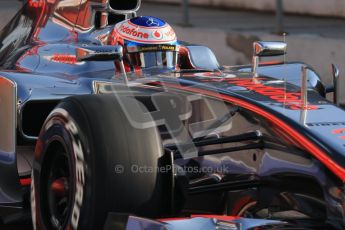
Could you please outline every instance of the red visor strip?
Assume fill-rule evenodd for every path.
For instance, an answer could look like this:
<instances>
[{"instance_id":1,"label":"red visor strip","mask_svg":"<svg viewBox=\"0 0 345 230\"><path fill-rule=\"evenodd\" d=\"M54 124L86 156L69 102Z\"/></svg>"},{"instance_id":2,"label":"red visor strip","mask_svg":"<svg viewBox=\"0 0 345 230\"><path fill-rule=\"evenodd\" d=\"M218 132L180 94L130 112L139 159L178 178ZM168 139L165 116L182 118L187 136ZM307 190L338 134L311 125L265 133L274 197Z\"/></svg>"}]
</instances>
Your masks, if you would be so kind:
<instances>
[{"instance_id":1,"label":"red visor strip","mask_svg":"<svg viewBox=\"0 0 345 230\"><path fill-rule=\"evenodd\" d=\"M185 87L178 85L168 83L164 83L164 87L165 86L186 91L198 93L223 100L229 102L236 104L253 112L259 115L264 117L270 121L274 123L288 134L294 140L298 142L308 150L310 154L314 155L317 159L321 161L324 165L344 182L345 182L345 169L340 166L334 161L329 157L313 143L308 139L295 130L283 121L270 113L264 110L259 107L237 98L222 94L206 90L188 87ZM163 85L160 83L156 82L155 84Z\"/></svg>"}]
</instances>

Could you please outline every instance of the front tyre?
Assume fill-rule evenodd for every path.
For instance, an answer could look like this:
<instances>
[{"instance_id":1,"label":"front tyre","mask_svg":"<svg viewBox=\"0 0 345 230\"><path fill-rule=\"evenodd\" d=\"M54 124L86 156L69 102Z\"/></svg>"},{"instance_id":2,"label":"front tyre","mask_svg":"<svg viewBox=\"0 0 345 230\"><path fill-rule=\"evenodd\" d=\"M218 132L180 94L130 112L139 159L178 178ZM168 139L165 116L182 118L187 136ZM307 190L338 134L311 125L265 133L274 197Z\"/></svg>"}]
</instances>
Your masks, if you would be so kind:
<instances>
[{"instance_id":1,"label":"front tyre","mask_svg":"<svg viewBox=\"0 0 345 230\"><path fill-rule=\"evenodd\" d=\"M101 229L109 212L133 213L138 215L152 217L159 216L170 202L169 194L171 194L170 181L165 179L172 177L154 171L140 173L133 170L133 166L156 169L162 166L163 151L159 134L156 127L141 129L134 128L129 122L118 101L113 95L87 95L67 98L54 109L47 119L41 131L36 147L32 178L32 191L31 200L34 229Z\"/></svg>"}]
</instances>

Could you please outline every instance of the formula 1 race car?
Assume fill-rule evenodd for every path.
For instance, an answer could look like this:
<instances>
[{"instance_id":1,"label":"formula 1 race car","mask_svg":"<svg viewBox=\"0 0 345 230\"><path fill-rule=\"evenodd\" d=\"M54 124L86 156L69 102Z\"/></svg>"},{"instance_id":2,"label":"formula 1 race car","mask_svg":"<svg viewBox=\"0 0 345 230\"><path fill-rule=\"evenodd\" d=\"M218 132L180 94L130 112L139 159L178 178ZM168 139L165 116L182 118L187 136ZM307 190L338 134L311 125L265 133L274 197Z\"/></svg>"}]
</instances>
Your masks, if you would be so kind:
<instances>
[{"instance_id":1,"label":"formula 1 race car","mask_svg":"<svg viewBox=\"0 0 345 230\"><path fill-rule=\"evenodd\" d=\"M142 2L133 0L28 0L0 34L0 218L4 225L32 217L34 229L313 229L342 229L345 225L345 112L339 105L338 69L333 65L334 86L325 86L313 68L303 63L261 62L260 58L285 55L287 44L280 42L254 42L253 64L248 66L220 66L210 48L177 40L173 29L165 22L154 17L135 16ZM336 96L333 103L325 98L330 91Z\"/></svg>"}]
</instances>

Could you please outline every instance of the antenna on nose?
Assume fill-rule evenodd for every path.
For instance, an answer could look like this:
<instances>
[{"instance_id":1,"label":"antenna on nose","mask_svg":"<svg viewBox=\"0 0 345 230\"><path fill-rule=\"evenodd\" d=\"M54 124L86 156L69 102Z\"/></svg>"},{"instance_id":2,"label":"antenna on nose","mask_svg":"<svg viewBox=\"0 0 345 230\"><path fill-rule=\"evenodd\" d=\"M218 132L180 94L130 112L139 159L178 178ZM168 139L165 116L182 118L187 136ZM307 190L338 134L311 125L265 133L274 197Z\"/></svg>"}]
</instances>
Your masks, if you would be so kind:
<instances>
[{"instance_id":1,"label":"antenna on nose","mask_svg":"<svg viewBox=\"0 0 345 230\"><path fill-rule=\"evenodd\" d=\"M287 53L286 51L283 57L283 68L284 76L283 74L284 88L284 97L286 101L287 82L287 76L288 72L287 67L285 69L286 61L286 57ZM283 35L283 41L286 45L286 50L287 48L287 44L286 39L287 33L284 32Z\"/></svg>"},{"instance_id":2,"label":"antenna on nose","mask_svg":"<svg viewBox=\"0 0 345 230\"><path fill-rule=\"evenodd\" d=\"M301 105L303 109L306 109L308 104L308 70L307 66L303 65L301 68L302 73L301 84Z\"/></svg>"},{"instance_id":3,"label":"antenna on nose","mask_svg":"<svg viewBox=\"0 0 345 230\"><path fill-rule=\"evenodd\" d=\"M287 49L286 35L287 35L284 31L283 36L283 41L286 45L286 48L284 48ZM286 63L286 59L287 51L285 50L284 56L283 57L283 61L285 65Z\"/></svg>"}]
</instances>

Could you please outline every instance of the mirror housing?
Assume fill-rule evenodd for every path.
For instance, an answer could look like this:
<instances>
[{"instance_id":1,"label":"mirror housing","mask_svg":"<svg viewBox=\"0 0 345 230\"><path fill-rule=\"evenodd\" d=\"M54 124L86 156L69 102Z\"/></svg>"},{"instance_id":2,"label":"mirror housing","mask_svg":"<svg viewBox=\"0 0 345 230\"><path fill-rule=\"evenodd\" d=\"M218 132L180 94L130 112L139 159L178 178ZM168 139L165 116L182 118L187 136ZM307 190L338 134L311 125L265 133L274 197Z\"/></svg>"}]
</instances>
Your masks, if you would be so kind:
<instances>
[{"instance_id":1,"label":"mirror housing","mask_svg":"<svg viewBox=\"0 0 345 230\"><path fill-rule=\"evenodd\" d=\"M122 46L113 46L108 45L104 46L88 46L84 48L77 48L76 51L76 56L78 61L107 61L116 60L121 61L123 57L123 50Z\"/></svg>"},{"instance_id":2,"label":"mirror housing","mask_svg":"<svg viewBox=\"0 0 345 230\"><path fill-rule=\"evenodd\" d=\"M252 72L254 73L254 77L258 76L257 75L257 70L259 66L260 58L261 57L268 57L285 55L286 54L287 44L284 42L268 42L258 41L253 43L253 63Z\"/></svg>"},{"instance_id":3,"label":"mirror housing","mask_svg":"<svg viewBox=\"0 0 345 230\"><path fill-rule=\"evenodd\" d=\"M108 5L108 9L110 13L119 14L117 15L122 15L135 14L139 9L141 5L141 0L109 0Z\"/></svg>"},{"instance_id":4,"label":"mirror housing","mask_svg":"<svg viewBox=\"0 0 345 230\"><path fill-rule=\"evenodd\" d=\"M128 78L125 69L123 61L123 47L121 46L116 46L107 45L103 46L86 46L85 48L81 48L81 47L76 48L76 55L77 61L118 61L120 69L121 74L123 75L124 83L128 85Z\"/></svg>"},{"instance_id":5,"label":"mirror housing","mask_svg":"<svg viewBox=\"0 0 345 230\"><path fill-rule=\"evenodd\" d=\"M261 57L265 57L278 56L285 55L286 53L287 44L283 42L265 42L259 41L253 43L254 55L255 56Z\"/></svg>"}]
</instances>

